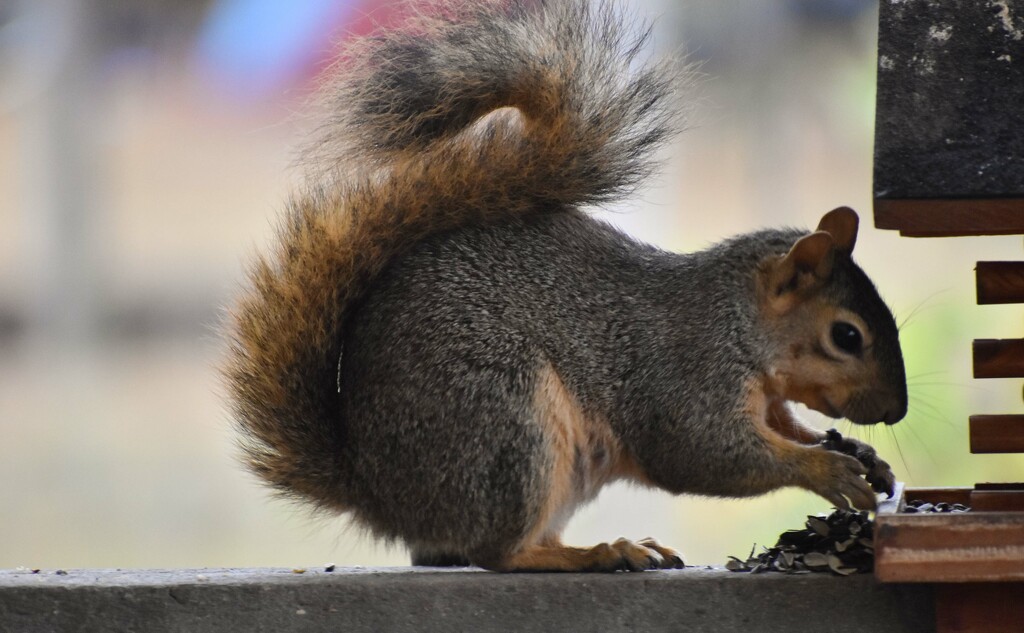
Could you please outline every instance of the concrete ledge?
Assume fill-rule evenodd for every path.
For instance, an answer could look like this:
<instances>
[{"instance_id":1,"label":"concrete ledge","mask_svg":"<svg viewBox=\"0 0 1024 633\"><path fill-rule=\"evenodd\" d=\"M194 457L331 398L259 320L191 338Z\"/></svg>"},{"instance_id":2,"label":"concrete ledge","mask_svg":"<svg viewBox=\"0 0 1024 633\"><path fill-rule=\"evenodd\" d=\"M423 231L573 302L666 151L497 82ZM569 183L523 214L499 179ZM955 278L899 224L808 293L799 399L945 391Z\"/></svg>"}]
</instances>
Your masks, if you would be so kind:
<instances>
[{"instance_id":1,"label":"concrete ledge","mask_svg":"<svg viewBox=\"0 0 1024 633\"><path fill-rule=\"evenodd\" d=\"M71 570L64 576L53 571L0 571L0 631L187 631L193 633L227 633L233 631L343 631L350 633L389 631L587 631L814 632L826 631L921 632L934 630L934 600L930 585L879 585L868 575L841 578L827 575L742 574L707 568L608 574L498 574L475 570L388 568L338 569L332 573L315 568L299 575L287 569Z\"/></svg>"}]
</instances>

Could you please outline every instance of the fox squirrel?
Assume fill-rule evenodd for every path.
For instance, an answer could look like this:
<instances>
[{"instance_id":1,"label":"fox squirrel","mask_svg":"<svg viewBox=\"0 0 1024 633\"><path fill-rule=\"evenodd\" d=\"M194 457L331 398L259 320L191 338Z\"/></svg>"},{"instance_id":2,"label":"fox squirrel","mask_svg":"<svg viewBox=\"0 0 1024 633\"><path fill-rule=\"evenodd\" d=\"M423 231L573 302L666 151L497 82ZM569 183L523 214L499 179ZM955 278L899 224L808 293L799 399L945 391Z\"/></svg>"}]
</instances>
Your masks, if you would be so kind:
<instances>
[{"instance_id":1,"label":"fox squirrel","mask_svg":"<svg viewBox=\"0 0 1024 633\"><path fill-rule=\"evenodd\" d=\"M562 545L559 534L572 514L609 482L622 479L673 492L744 498L787 486L803 487L840 507L874 508L876 491L892 491L893 474L869 445L810 429L795 418L788 401L861 424L895 423L907 413L906 382L896 323L868 277L851 259L858 228L858 215L845 207L826 213L815 231L766 230L736 237L694 254L673 254L635 241L579 210L629 194L651 170L651 154L676 128L672 65L638 63L648 33L622 27L615 6L583 0L492 0L448 5L442 16L370 37L343 52L344 75L332 85L328 103L334 109L310 154L310 176L290 201L274 252L254 261L249 287L231 311L229 352L224 374L248 466L278 491L325 511L347 513L376 536L409 545L414 564L473 564L492 570L611 571L683 566L680 554L650 539L579 548Z\"/></svg>"}]
</instances>

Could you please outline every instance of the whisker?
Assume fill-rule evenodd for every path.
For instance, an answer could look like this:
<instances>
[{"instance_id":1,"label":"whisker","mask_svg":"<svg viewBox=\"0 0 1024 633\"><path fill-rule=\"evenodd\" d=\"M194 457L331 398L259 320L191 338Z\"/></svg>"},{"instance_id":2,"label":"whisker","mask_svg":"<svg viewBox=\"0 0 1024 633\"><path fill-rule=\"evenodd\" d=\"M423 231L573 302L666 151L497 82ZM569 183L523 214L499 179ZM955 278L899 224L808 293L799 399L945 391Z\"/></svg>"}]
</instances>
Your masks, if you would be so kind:
<instances>
[{"instance_id":1,"label":"whisker","mask_svg":"<svg viewBox=\"0 0 1024 633\"><path fill-rule=\"evenodd\" d=\"M944 374L950 374L949 370L935 370L937 371L926 372L912 375L907 377L908 382L916 379L935 375Z\"/></svg>"},{"instance_id":2,"label":"whisker","mask_svg":"<svg viewBox=\"0 0 1024 633\"><path fill-rule=\"evenodd\" d=\"M942 382L934 381L932 382L927 382L907 383L908 387L953 387L969 389L986 390L983 387L969 383L953 382Z\"/></svg>"},{"instance_id":3,"label":"whisker","mask_svg":"<svg viewBox=\"0 0 1024 633\"><path fill-rule=\"evenodd\" d=\"M913 426L906 426L907 431L912 435L915 440L922 448L932 464L937 466L939 463L930 449L919 434L914 430Z\"/></svg>"},{"instance_id":4,"label":"whisker","mask_svg":"<svg viewBox=\"0 0 1024 633\"><path fill-rule=\"evenodd\" d=\"M889 431L889 435L891 438L901 462L907 474L908 478L914 478L900 446L897 436L894 429L890 426Z\"/></svg>"},{"instance_id":5,"label":"whisker","mask_svg":"<svg viewBox=\"0 0 1024 633\"><path fill-rule=\"evenodd\" d=\"M922 413L918 417L926 422L941 425L946 428L952 429L956 429L956 425L949 420L932 414Z\"/></svg>"},{"instance_id":6,"label":"whisker","mask_svg":"<svg viewBox=\"0 0 1024 633\"><path fill-rule=\"evenodd\" d=\"M927 309L933 309L940 306L937 303L926 307L926 304L937 296L943 293L949 292L952 288L945 288L934 292L916 305L905 318L904 317L897 327L897 329L901 331L917 316L922 313Z\"/></svg>"},{"instance_id":7,"label":"whisker","mask_svg":"<svg viewBox=\"0 0 1024 633\"><path fill-rule=\"evenodd\" d=\"M944 411L936 406L930 403L922 401L912 400L911 403L911 408L917 411L914 411L936 421L941 421L946 423L950 423L950 419L946 416Z\"/></svg>"},{"instance_id":8,"label":"whisker","mask_svg":"<svg viewBox=\"0 0 1024 633\"><path fill-rule=\"evenodd\" d=\"M944 410L938 405L946 403L940 403L936 398L927 398L915 395L908 398L909 403L915 406L923 407L937 413Z\"/></svg>"}]
</instances>

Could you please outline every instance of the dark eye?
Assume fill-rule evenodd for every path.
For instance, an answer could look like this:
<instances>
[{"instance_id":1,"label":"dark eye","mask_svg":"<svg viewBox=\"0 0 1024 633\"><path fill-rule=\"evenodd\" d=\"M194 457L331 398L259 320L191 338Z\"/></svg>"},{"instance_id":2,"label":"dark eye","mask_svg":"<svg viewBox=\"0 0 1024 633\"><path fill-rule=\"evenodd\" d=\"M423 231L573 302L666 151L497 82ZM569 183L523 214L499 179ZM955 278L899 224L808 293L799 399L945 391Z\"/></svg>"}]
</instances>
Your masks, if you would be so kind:
<instances>
[{"instance_id":1,"label":"dark eye","mask_svg":"<svg viewBox=\"0 0 1024 633\"><path fill-rule=\"evenodd\" d=\"M861 352L863 343L862 335L856 327L848 323L839 321L832 324L831 333L832 340L836 347L845 352L851 354L857 354Z\"/></svg>"}]
</instances>

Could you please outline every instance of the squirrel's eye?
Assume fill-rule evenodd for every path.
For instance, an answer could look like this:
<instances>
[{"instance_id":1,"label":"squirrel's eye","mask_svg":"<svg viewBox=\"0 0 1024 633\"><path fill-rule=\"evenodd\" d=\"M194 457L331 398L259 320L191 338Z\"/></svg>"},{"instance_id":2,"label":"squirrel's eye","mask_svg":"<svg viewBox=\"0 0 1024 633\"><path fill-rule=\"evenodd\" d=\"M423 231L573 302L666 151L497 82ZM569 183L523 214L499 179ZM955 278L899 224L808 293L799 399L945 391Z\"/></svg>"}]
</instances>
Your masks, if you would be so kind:
<instances>
[{"instance_id":1,"label":"squirrel's eye","mask_svg":"<svg viewBox=\"0 0 1024 633\"><path fill-rule=\"evenodd\" d=\"M857 354L861 351L863 342L862 335L856 327L846 322L839 321L833 324L831 330L831 338L836 347L845 352L851 354Z\"/></svg>"}]
</instances>

